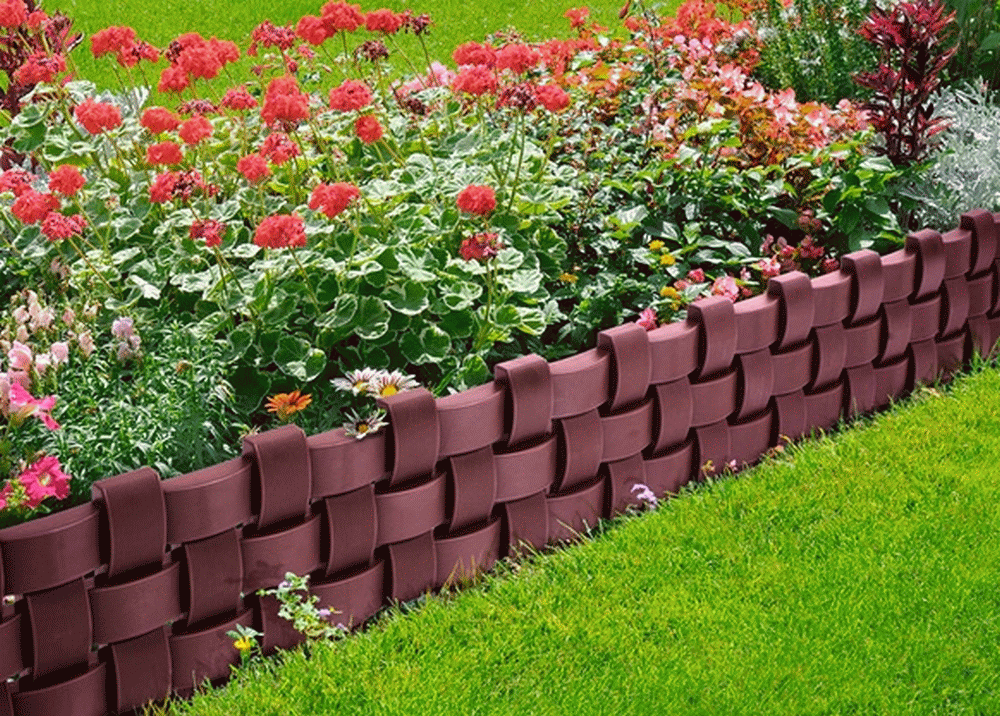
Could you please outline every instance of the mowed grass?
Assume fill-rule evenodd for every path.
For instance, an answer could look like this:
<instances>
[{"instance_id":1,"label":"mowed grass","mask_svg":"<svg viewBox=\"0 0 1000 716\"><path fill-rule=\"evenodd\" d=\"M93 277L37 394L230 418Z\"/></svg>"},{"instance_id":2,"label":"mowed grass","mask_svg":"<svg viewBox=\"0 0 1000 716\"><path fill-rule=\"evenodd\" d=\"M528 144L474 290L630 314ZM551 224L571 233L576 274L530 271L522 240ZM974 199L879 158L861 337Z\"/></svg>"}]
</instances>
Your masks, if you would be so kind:
<instances>
[{"instance_id":1,"label":"mowed grass","mask_svg":"<svg viewBox=\"0 0 1000 716\"><path fill-rule=\"evenodd\" d=\"M327 714L880 714L1000 714L1000 409L1000 372L990 367L940 392L923 390L904 406L836 435L789 449L784 456L735 478L700 486L665 504L656 513L621 519L586 544L542 555L458 595L432 598L408 615L385 617L364 633L340 642L314 645L310 659L296 651L244 671L228 687L168 706L168 713L201 716Z\"/></svg>"},{"instance_id":2,"label":"mowed grass","mask_svg":"<svg viewBox=\"0 0 1000 716\"><path fill-rule=\"evenodd\" d=\"M244 50L253 28L266 19L278 25L295 24L304 14L318 15L325 0L202 0L196 3L185 0L118 0L114 3L89 0L44 0L46 11L61 10L74 19L74 29L88 35L110 25L131 25L140 37L158 47L164 47L180 33L195 31L206 37L215 36L236 41ZM488 34L514 27L529 41L571 37L573 33L564 14L567 9L586 5L591 9L590 20L607 27L619 27L618 12L624 0L548 0L542 3L531 0L512 0L485 8L477 4L442 0L388 0L381 2L354 0L365 13L385 6L398 12L411 8L416 14L428 13L434 22L425 41L431 58L452 66L451 55L455 47L470 40L483 41ZM89 50L89 38L73 55L79 74L106 89L118 89L110 56L95 62ZM411 35L400 34L393 40L421 71L425 66L423 51ZM671 0L659 8L662 13L672 13L682 0ZM372 35L361 30L352 46ZM340 49L339 40L330 40L333 52ZM401 70L406 65L397 58L396 67ZM156 76L166 62L161 59Z\"/></svg>"}]
</instances>

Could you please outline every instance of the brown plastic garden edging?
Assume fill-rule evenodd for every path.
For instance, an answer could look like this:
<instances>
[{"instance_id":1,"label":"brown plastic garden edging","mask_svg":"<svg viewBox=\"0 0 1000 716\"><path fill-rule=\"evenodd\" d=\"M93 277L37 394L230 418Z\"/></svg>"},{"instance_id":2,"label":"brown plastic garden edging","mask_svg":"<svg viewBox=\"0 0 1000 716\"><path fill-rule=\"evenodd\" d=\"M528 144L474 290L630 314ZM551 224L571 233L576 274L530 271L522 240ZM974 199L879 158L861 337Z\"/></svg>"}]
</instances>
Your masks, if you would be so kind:
<instances>
[{"instance_id":1,"label":"brown plastic garden edging","mask_svg":"<svg viewBox=\"0 0 1000 716\"><path fill-rule=\"evenodd\" d=\"M277 586L286 572L311 575L311 591L346 624L358 626L391 600L407 600L488 569L520 543L536 547L573 538L586 528L639 502L631 487L643 482L660 497L735 462L738 466L754 462L772 446L878 408L995 347L1000 334L1000 215L978 210L962 215L960 227L943 235L926 230L909 235L905 248L883 257L866 250L843 257L841 270L812 280L798 272L772 279L765 295L735 304L718 296L693 303L686 321L647 332L634 323L601 332L596 348L554 363L529 355L497 366L495 383L439 399L421 388L383 400L391 425L382 433L358 441L337 430L309 437L291 425L246 438L243 457L164 481L149 467L94 483L92 503L0 531L0 588L9 596L0 621L0 669L8 680L0 699L0 716L97 716L130 710L173 693L184 695L206 679L225 680L240 657L226 632L240 624L263 631L264 651L290 647L302 639L278 613L273 598L258 598L255 590Z\"/></svg>"}]
</instances>

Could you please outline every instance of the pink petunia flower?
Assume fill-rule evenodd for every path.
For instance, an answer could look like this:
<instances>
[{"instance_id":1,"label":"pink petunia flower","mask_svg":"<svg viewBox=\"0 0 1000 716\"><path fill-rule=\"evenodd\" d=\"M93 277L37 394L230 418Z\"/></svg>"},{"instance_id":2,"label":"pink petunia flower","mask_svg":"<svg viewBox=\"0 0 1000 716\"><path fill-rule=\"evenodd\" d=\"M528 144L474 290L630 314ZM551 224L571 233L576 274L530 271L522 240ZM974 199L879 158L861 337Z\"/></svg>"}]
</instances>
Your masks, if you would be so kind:
<instances>
[{"instance_id":1,"label":"pink petunia flower","mask_svg":"<svg viewBox=\"0 0 1000 716\"><path fill-rule=\"evenodd\" d=\"M51 417L50 412L56 404L56 396L50 396L40 399L35 399L20 383L13 383L10 388L10 411L22 420L32 416L39 418L50 430L57 430L61 426Z\"/></svg>"}]
</instances>

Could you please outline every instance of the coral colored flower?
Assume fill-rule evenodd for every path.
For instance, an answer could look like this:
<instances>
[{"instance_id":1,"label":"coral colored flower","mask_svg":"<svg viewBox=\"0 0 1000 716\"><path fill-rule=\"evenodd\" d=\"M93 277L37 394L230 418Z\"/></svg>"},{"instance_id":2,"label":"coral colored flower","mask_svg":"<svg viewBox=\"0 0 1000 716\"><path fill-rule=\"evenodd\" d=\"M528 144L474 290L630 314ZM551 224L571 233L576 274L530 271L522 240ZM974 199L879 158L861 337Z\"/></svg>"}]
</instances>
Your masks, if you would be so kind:
<instances>
[{"instance_id":1,"label":"coral colored flower","mask_svg":"<svg viewBox=\"0 0 1000 716\"><path fill-rule=\"evenodd\" d=\"M367 84L354 80L345 80L342 84L329 91L329 105L331 109L344 112L360 110L370 104L372 100L372 94Z\"/></svg>"},{"instance_id":2,"label":"coral colored flower","mask_svg":"<svg viewBox=\"0 0 1000 716\"><path fill-rule=\"evenodd\" d=\"M537 51L527 45L519 44L511 44L503 47L497 53L496 66L498 70L509 69L516 74L523 74L540 63L541 56Z\"/></svg>"},{"instance_id":3,"label":"coral colored flower","mask_svg":"<svg viewBox=\"0 0 1000 716\"><path fill-rule=\"evenodd\" d=\"M328 2L322 7L321 14L330 34L341 31L353 32L365 24L365 17L359 6L339 1L337 2Z\"/></svg>"},{"instance_id":4,"label":"coral colored flower","mask_svg":"<svg viewBox=\"0 0 1000 716\"><path fill-rule=\"evenodd\" d=\"M463 240L460 246L460 254L465 261L477 260L481 262L485 262L495 257L500 249L504 248L504 244L498 240L498 234L494 233L479 233L467 238Z\"/></svg>"},{"instance_id":5,"label":"coral colored flower","mask_svg":"<svg viewBox=\"0 0 1000 716\"><path fill-rule=\"evenodd\" d=\"M266 403L266 410L275 414L282 423L288 421L291 416L307 407L311 402L311 396L308 394L303 395L297 390L290 393L281 393L271 396Z\"/></svg>"},{"instance_id":6,"label":"coral colored flower","mask_svg":"<svg viewBox=\"0 0 1000 716\"><path fill-rule=\"evenodd\" d=\"M482 185L470 185L457 194L456 201L457 205L460 210L467 213L485 216L493 211L496 206L495 192L491 187Z\"/></svg>"},{"instance_id":7,"label":"coral colored flower","mask_svg":"<svg viewBox=\"0 0 1000 716\"><path fill-rule=\"evenodd\" d=\"M556 85L543 85L536 88L535 92L538 102L551 112L560 112L568 108L570 101L569 95L560 87Z\"/></svg>"},{"instance_id":8,"label":"coral colored flower","mask_svg":"<svg viewBox=\"0 0 1000 716\"><path fill-rule=\"evenodd\" d=\"M56 404L56 396L50 396L40 399L36 399L21 385L15 382L11 385L9 395L10 410L12 414L21 419L34 416L41 420L50 430L57 430L61 426L51 417L50 412Z\"/></svg>"},{"instance_id":9,"label":"coral colored flower","mask_svg":"<svg viewBox=\"0 0 1000 716\"><path fill-rule=\"evenodd\" d=\"M257 100L247 92L245 88L240 87L228 89L221 102L222 107L233 110L245 110L254 108L258 106Z\"/></svg>"},{"instance_id":10,"label":"coral colored flower","mask_svg":"<svg viewBox=\"0 0 1000 716\"><path fill-rule=\"evenodd\" d=\"M50 241L55 241L65 239L82 234L88 224L82 215L78 214L67 216L52 210L42 222L41 231Z\"/></svg>"},{"instance_id":11,"label":"coral colored flower","mask_svg":"<svg viewBox=\"0 0 1000 716\"><path fill-rule=\"evenodd\" d=\"M399 30L403 23L402 18L392 11L384 8L368 13L365 18L365 23L366 29L372 32L381 32L385 34L395 34Z\"/></svg>"},{"instance_id":12,"label":"coral colored flower","mask_svg":"<svg viewBox=\"0 0 1000 716\"><path fill-rule=\"evenodd\" d=\"M186 72L191 78L214 79L222 69L222 63L213 48L206 42L184 48L177 57L175 64Z\"/></svg>"},{"instance_id":13,"label":"coral colored flower","mask_svg":"<svg viewBox=\"0 0 1000 716\"><path fill-rule=\"evenodd\" d=\"M266 248L272 248L301 247L307 244L303 220L296 214L280 214L266 217L257 228L253 240L255 245Z\"/></svg>"},{"instance_id":14,"label":"coral colored flower","mask_svg":"<svg viewBox=\"0 0 1000 716\"><path fill-rule=\"evenodd\" d=\"M188 145L195 145L212 136L213 130L213 126L211 122L203 116L197 115L185 121L180 127L178 133L181 139Z\"/></svg>"},{"instance_id":15,"label":"coral colored flower","mask_svg":"<svg viewBox=\"0 0 1000 716\"><path fill-rule=\"evenodd\" d=\"M48 497L54 497L61 500L69 496L70 490L69 486L70 476L63 472L58 459L54 456L44 456L29 467L18 478L24 488L28 498L24 505L32 510Z\"/></svg>"},{"instance_id":16,"label":"coral colored flower","mask_svg":"<svg viewBox=\"0 0 1000 716\"><path fill-rule=\"evenodd\" d=\"M183 160L183 153L180 145L172 141L165 141L151 145L147 148L146 159L147 163L153 165L173 165L180 164Z\"/></svg>"},{"instance_id":17,"label":"coral colored flower","mask_svg":"<svg viewBox=\"0 0 1000 716\"><path fill-rule=\"evenodd\" d=\"M49 189L54 193L58 193L68 197L74 196L85 184L86 180L76 166L64 164L59 166L50 173L48 185Z\"/></svg>"},{"instance_id":18,"label":"coral colored flower","mask_svg":"<svg viewBox=\"0 0 1000 716\"><path fill-rule=\"evenodd\" d=\"M210 248L221 244L223 235L225 234L226 228L225 224L215 220L209 219L193 221L189 231L189 235L192 240L204 239L206 247Z\"/></svg>"},{"instance_id":19,"label":"coral colored flower","mask_svg":"<svg viewBox=\"0 0 1000 716\"><path fill-rule=\"evenodd\" d=\"M17 197L11 208L11 212L21 221L26 224L39 223L47 216L49 212L58 210L61 202L51 193L40 193L30 189Z\"/></svg>"},{"instance_id":20,"label":"coral colored flower","mask_svg":"<svg viewBox=\"0 0 1000 716\"><path fill-rule=\"evenodd\" d=\"M238 160L236 165L237 171L245 177L250 183L256 183L272 175L272 173L267 161L264 157L257 153L253 153L242 157Z\"/></svg>"},{"instance_id":21,"label":"coral colored flower","mask_svg":"<svg viewBox=\"0 0 1000 716\"><path fill-rule=\"evenodd\" d=\"M585 7L579 8L570 8L562 15L570 21L571 28L575 29L583 26L589 16L589 8Z\"/></svg>"},{"instance_id":22,"label":"coral colored flower","mask_svg":"<svg viewBox=\"0 0 1000 716\"><path fill-rule=\"evenodd\" d=\"M326 216L331 219L343 212L349 206L352 201L360 196L360 192L357 186L349 183L338 182L333 184L319 184L314 188L308 205L310 209L320 211Z\"/></svg>"},{"instance_id":23,"label":"coral colored flower","mask_svg":"<svg viewBox=\"0 0 1000 716\"><path fill-rule=\"evenodd\" d=\"M171 92L179 94L189 87L190 83L190 79L186 71L179 67L171 65L165 68L161 73L158 85L158 90L164 93Z\"/></svg>"},{"instance_id":24,"label":"coral colored flower","mask_svg":"<svg viewBox=\"0 0 1000 716\"><path fill-rule=\"evenodd\" d=\"M272 163L279 166L300 153L298 145L292 141L287 135L281 132L271 132L262 143L259 151L262 156L266 158Z\"/></svg>"},{"instance_id":25,"label":"coral colored flower","mask_svg":"<svg viewBox=\"0 0 1000 716\"><path fill-rule=\"evenodd\" d=\"M163 107L150 107L144 111L140 120L140 124L151 132L155 134L176 130L180 125L181 119L171 111Z\"/></svg>"},{"instance_id":26,"label":"coral colored flower","mask_svg":"<svg viewBox=\"0 0 1000 716\"><path fill-rule=\"evenodd\" d=\"M122 122L121 114L119 108L113 104L97 102L90 99L86 99L75 107L74 113L80 123L90 134L95 135L120 126Z\"/></svg>"},{"instance_id":27,"label":"coral colored flower","mask_svg":"<svg viewBox=\"0 0 1000 716\"><path fill-rule=\"evenodd\" d=\"M309 118L309 96L300 92L297 82L293 77L285 76L272 79L268 86L261 115L265 122L270 125L277 121L295 122Z\"/></svg>"},{"instance_id":28,"label":"coral colored flower","mask_svg":"<svg viewBox=\"0 0 1000 716\"><path fill-rule=\"evenodd\" d=\"M366 144L372 144L380 140L383 134L383 129L377 118L371 115L364 115L355 120L355 131L357 136Z\"/></svg>"},{"instance_id":29,"label":"coral colored flower","mask_svg":"<svg viewBox=\"0 0 1000 716\"><path fill-rule=\"evenodd\" d=\"M734 278L728 275L722 275L713 282L711 289L712 295L724 296L734 303L739 296L739 288Z\"/></svg>"},{"instance_id":30,"label":"coral colored flower","mask_svg":"<svg viewBox=\"0 0 1000 716\"><path fill-rule=\"evenodd\" d=\"M13 74L13 78L16 83L23 85L33 85L39 83L51 83L59 73L66 72L66 65L65 60L61 54L51 54L41 51L32 54Z\"/></svg>"},{"instance_id":31,"label":"coral colored flower","mask_svg":"<svg viewBox=\"0 0 1000 716\"><path fill-rule=\"evenodd\" d=\"M478 96L496 91L498 86L497 78L491 70L485 66L475 65L476 66L463 67L452 83L452 89L456 92L464 92L471 95Z\"/></svg>"},{"instance_id":32,"label":"coral colored flower","mask_svg":"<svg viewBox=\"0 0 1000 716\"><path fill-rule=\"evenodd\" d=\"M656 312L652 307L648 307L640 313L640 318L635 322L645 330L650 331L656 328L658 324L658 317Z\"/></svg>"},{"instance_id":33,"label":"coral colored flower","mask_svg":"<svg viewBox=\"0 0 1000 716\"><path fill-rule=\"evenodd\" d=\"M113 52L119 53L125 51L136 43L137 37L134 29L126 26L111 26L94 33L91 38L91 50L94 57L98 58L106 54Z\"/></svg>"},{"instance_id":34,"label":"coral colored flower","mask_svg":"<svg viewBox=\"0 0 1000 716\"><path fill-rule=\"evenodd\" d=\"M28 10L23 0L7 0L4 2L0 2L0 27L16 28L26 22L28 15Z\"/></svg>"},{"instance_id":35,"label":"coral colored flower","mask_svg":"<svg viewBox=\"0 0 1000 716\"><path fill-rule=\"evenodd\" d=\"M48 21L49 17L44 11L36 10L37 11L30 12L27 18L26 23L29 28L36 30L40 29L44 23Z\"/></svg>"},{"instance_id":36,"label":"coral colored flower","mask_svg":"<svg viewBox=\"0 0 1000 716\"><path fill-rule=\"evenodd\" d=\"M317 46L322 45L331 35L323 18L317 16L307 15L301 18L296 26L296 34L301 38L312 45Z\"/></svg>"},{"instance_id":37,"label":"coral colored flower","mask_svg":"<svg viewBox=\"0 0 1000 716\"><path fill-rule=\"evenodd\" d=\"M456 47L451 57L457 65L462 66L482 65L491 68L496 66L496 52L488 45L482 44L475 42L468 42Z\"/></svg>"},{"instance_id":38,"label":"coral colored flower","mask_svg":"<svg viewBox=\"0 0 1000 716\"><path fill-rule=\"evenodd\" d=\"M0 193L11 192L17 197L30 190L33 179L32 175L25 171L20 169L11 169L0 174Z\"/></svg>"}]
</instances>

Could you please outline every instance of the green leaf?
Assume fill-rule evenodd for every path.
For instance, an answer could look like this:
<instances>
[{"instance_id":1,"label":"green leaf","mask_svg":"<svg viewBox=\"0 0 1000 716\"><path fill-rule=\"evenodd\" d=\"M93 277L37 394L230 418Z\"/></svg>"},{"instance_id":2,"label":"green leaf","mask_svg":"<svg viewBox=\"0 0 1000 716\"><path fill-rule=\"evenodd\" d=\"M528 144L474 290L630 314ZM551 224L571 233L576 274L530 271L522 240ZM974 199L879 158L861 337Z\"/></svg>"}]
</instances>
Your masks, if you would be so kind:
<instances>
[{"instance_id":1,"label":"green leaf","mask_svg":"<svg viewBox=\"0 0 1000 716\"><path fill-rule=\"evenodd\" d=\"M510 275L500 275L499 282L509 290L518 293L533 293L538 290L543 277L541 272L535 269L513 271Z\"/></svg>"},{"instance_id":2,"label":"green leaf","mask_svg":"<svg viewBox=\"0 0 1000 716\"><path fill-rule=\"evenodd\" d=\"M853 233L859 222L861 214L860 210L856 205L850 204L840 208L836 214L836 221L840 230L845 234L849 235Z\"/></svg>"},{"instance_id":3,"label":"green leaf","mask_svg":"<svg viewBox=\"0 0 1000 716\"><path fill-rule=\"evenodd\" d=\"M408 316L418 315L429 307L428 290L424 285L412 281L408 281L402 285L391 285L382 292L386 302L394 310Z\"/></svg>"},{"instance_id":4,"label":"green leaf","mask_svg":"<svg viewBox=\"0 0 1000 716\"><path fill-rule=\"evenodd\" d=\"M116 238L120 241L125 241L139 233L142 226L142 222L135 218L129 217L116 219L112 224Z\"/></svg>"},{"instance_id":5,"label":"green leaf","mask_svg":"<svg viewBox=\"0 0 1000 716\"><path fill-rule=\"evenodd\" d=\"M223 360L228 363L242 357L247 351L253 343L255 334L253 323L242 323L229 333L228 337L228 344L223 353Z\"/></svg>"},{"instance_id":6,"label":"green leaf","mask_svg":"<svg viewBox=\"0 0 1000 716\"><path fill-rule=\"evenodd\" d=\"M348 325L354 317L358 309L359 304L358 299L355 295L350 294L346 294L337 297L331 308L317 320L317 324L324 328L341 328Z\"/></svg>"},{"instance_id":7,"label":"green leaf","mask_svg":"<svg viewBox=\"0 0 1000 716\"><path fill-rule=\"evenodd\" d=\"M140 276L133 274L129 276L129 281L139 287L139 289L143 297L155 300L159 299L161 294L160 289Z\"/></svg>"},{"instance_id":8,"label":"green leaf","mask_svg":"<svg viewBox=\"0 0 1000 716\"><path fill-rule=\"evenodd\" d=\"M261 318L265 323L276 326L284 324L290 316L294 314L299 307L300 303L296 296L287 293L281 292L272 300L271 305Z\"/></svg>"},{"instance_id":9,"label":"green leaf","mask_svg":"<svg viewBox=\"0 0 1000 716\"><path fill-rule=\"evenodd\" d=\"M326 352L315 348L310 350L305 361L294 361L283 366L283 370L288 374L296 378L305 382L312 381L322 373L326 366L327 361Z\"/></svg>"},{"instance_id":10,"label":"green leaf","mask_svg":"<svg viewBox=\"0 0 1000 716\"><path fill-rule=\"evenodd\" d=\"M283 371L296 377L301 377L295 374L301 372L312 348L308 342L300 338L286 334L279 337L276 348L272 356L273 362ZM298 363L302 366L291 365Z\"/></svg>"},{"instance_id":11,"label":"green leaf","mask_svg":"<svg viewBox=\"0 0 1000 716\"><path fill-rule=\"evenodd\" d=\"M1000 32L993 32L984 39L980 44L978 49L983 52L990 51L999 47L1000 47Z\"/></svg>"},{"instance_id":12,"label":"green leaf","mask_svg":"<svg viewBox=\"0 0 1000 716\"><path fill-rule=\"evenodd\" d=\"M442 301L447 307L453 311L464 311L473 305L474 301L483 294L483 289L482 285L470 282L460 281L462 282L455 282L442 297Z\"/></svg>"},{"instance_id":13,"label":"green leaf","mask_svg":"<svg viewBox=\"0 0 1000 716\"><path fill-rule=\"evenodd\" d=\"M361 338L367 340L373 340L382 336L387 332L391 315L384 302L377 298L368 296L361 299L358 313L355 319L355 333Z\"/></svg>"}]
</instances>

